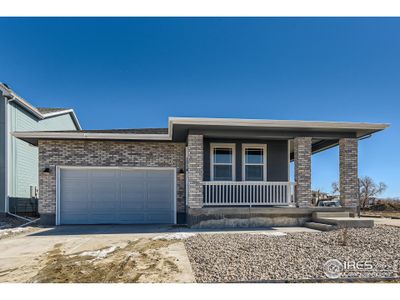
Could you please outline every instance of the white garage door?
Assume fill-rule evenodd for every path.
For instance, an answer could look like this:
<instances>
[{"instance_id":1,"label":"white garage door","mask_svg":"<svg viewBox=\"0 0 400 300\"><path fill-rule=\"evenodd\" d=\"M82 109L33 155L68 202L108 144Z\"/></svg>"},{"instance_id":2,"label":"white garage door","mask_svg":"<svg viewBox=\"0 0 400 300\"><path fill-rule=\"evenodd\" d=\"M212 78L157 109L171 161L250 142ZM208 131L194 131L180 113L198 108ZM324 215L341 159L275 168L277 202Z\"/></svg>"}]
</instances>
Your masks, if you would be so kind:
<instances>
[{"instance_id":1,"label":"white garage door","mask_svg":"<svg viewBox=\"0 0 400 300\"><path fill-rule=\"evenodd\" d=\"M175 205L174 170L164 169L93 168L89 169L81 168L60 168L59 177L58 224L170 224L175 223Z\"/></svg>"}]
</instances>

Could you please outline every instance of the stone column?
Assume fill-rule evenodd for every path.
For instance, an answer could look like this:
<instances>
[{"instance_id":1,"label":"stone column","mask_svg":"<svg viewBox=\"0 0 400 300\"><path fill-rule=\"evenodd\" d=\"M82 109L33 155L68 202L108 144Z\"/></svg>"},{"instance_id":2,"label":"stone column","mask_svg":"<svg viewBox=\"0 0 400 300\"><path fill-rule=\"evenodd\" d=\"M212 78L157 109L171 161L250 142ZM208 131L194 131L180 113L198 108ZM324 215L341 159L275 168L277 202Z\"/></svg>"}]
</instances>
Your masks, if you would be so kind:
<instances>
[{"instance_id":1,"label":"stone column","mask_svg":"<svg viewBox=\"0 0 400 300\"><path fill-rule=\"evenodd\" d=\"M294 152L295 174L295 179L296 183L295 190L295 201L297 207L310 207L312 204L311 177L311 147L312 143L311 141L311 137L296 137L294 140Z\"/></svg>"},{"instance_id":2,"label":"stone column","mask_svg":"<svg viewBox=\"0 0 400 300\"><path fill-rule=\"evenodd\" d=\"M188 197L187 204L189 208L201 208L203 205L203 189L202 185L203 177L203 170L204 166L203 161L203 135L193 134L189 134L187 141L188 146L187 149L188 150L187 157L187 178L188 182L187 186L188 190L187 195Z\"/></svg>"},{"instance_id":3,"label":"stone column","mask_svg":"<svg viewBox=\"0 0 400 300\"><path fill-rule=\"evenodd\" d=\"M339 140L339 149L340 171L340 199L342 206L351 207L356 207L358 204L358 138L343 138Z\"/></svg>"}]
</instances>

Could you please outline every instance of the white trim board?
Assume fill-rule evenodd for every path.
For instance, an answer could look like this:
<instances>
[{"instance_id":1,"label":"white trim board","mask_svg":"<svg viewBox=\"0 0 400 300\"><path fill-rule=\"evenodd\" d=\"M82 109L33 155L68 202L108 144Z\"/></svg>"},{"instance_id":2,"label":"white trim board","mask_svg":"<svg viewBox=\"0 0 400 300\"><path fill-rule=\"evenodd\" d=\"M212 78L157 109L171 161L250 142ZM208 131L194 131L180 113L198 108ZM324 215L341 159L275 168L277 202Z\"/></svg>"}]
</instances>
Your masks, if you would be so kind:
<instances>
[{"instance_id":1,"label":"white trim board","mask_svg":"<svg viewBox=\"0 0 400 300\"><path fill-rule=\"evenodd\" d=\"M174 205L174 224L177 224L177 171L175 167L125 167L103 166L57 166L56 169L56 225L61 225L60 206L60 176L63 169L100 169L123 170L168 170L173 171L174 179L173 187L174 201L173 199Z\"/></svg>"}]
</instances>

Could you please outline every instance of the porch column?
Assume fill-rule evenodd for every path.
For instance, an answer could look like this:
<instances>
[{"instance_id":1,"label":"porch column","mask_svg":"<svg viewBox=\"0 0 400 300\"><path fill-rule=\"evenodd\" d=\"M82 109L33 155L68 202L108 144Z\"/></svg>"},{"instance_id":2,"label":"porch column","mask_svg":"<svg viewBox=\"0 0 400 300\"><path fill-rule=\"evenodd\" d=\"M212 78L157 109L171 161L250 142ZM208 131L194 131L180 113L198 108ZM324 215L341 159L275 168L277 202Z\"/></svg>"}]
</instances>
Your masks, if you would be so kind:
<instances>
[{"instance_id":1,"label":"porch column","mask_svg":"<svg viewBox=\"0 0 400 300\"><path fill-rule=\"evenodd\" d=\"M203 161L203 135L189 133L187 140L188 147L187 148L188 153L187 154L187 187L188 191L187 194L188 198L187 200L187 204L189 208L201 208L203 205L203 189L202 185L203 177L203 170L204 166Z\"/></svg>"},{"instance_id":2,"label":"porch column","mask_svg":"<svg viewBox=\"0 0 400 300\"><path fill-rule=\"evenodd\" d=\"M296 183L295 190L295 201L297 207L307 207L311 206L312 201L311 180L311 147L312 143L311 141L311 137L296 137L294 140L294 152L295 174L295 179Z\"/></svg>"},{"instance_id":3,"label":"porch column","mask_svg":"<svg viewBox=\"0 0 400 300\"><path fill-rule=\"evenodd\" d=\"M339 140L339 149L340 171L340 199L342 206L351 207L349 206L356 207L358 204L358 138L343 138Z\"/></svg>"}]
</instances>

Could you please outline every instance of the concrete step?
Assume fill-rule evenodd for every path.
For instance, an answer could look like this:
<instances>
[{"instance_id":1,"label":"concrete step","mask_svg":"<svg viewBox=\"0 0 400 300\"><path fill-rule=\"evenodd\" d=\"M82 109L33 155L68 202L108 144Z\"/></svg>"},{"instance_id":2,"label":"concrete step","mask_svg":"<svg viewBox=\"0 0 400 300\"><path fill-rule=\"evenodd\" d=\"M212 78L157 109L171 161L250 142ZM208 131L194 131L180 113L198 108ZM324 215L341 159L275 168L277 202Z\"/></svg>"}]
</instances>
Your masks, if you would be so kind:
<instances>
[{"instance_id":1,"label":"concrete step","mask_svg":"<svg viewBox=\"0 0 400 300\"><path fill-rule=\"evenodd\" d=\"M333 218L312 218L312 221L315 222L333 225L337 228L372 228L374 225L374 221L371 219L358 218L346 217L337 217Z\"/></svg>"},{"instance_id":2,"label":"concrete step","mask_svg":"<svg viewBox=\"0 0 400 300\"><path fill-rule=\"evenodd\" d=\"M320 218L348 218L350 217L350 213L348 212L313 212L312 215L312 217L317 219Z\"/></svg>"},{"instance_id":3,"label":"concrete step","mask_svg":"<svg viewBox=\"0 0 400 300\"><path fill-rule=\"evenodd\" d=\"M321 223L313 222L306 222L305 225L305 227L317 230L324 231L330 231L335 229L335 226L333 225Z\"/></svg>"}]
</instances>

